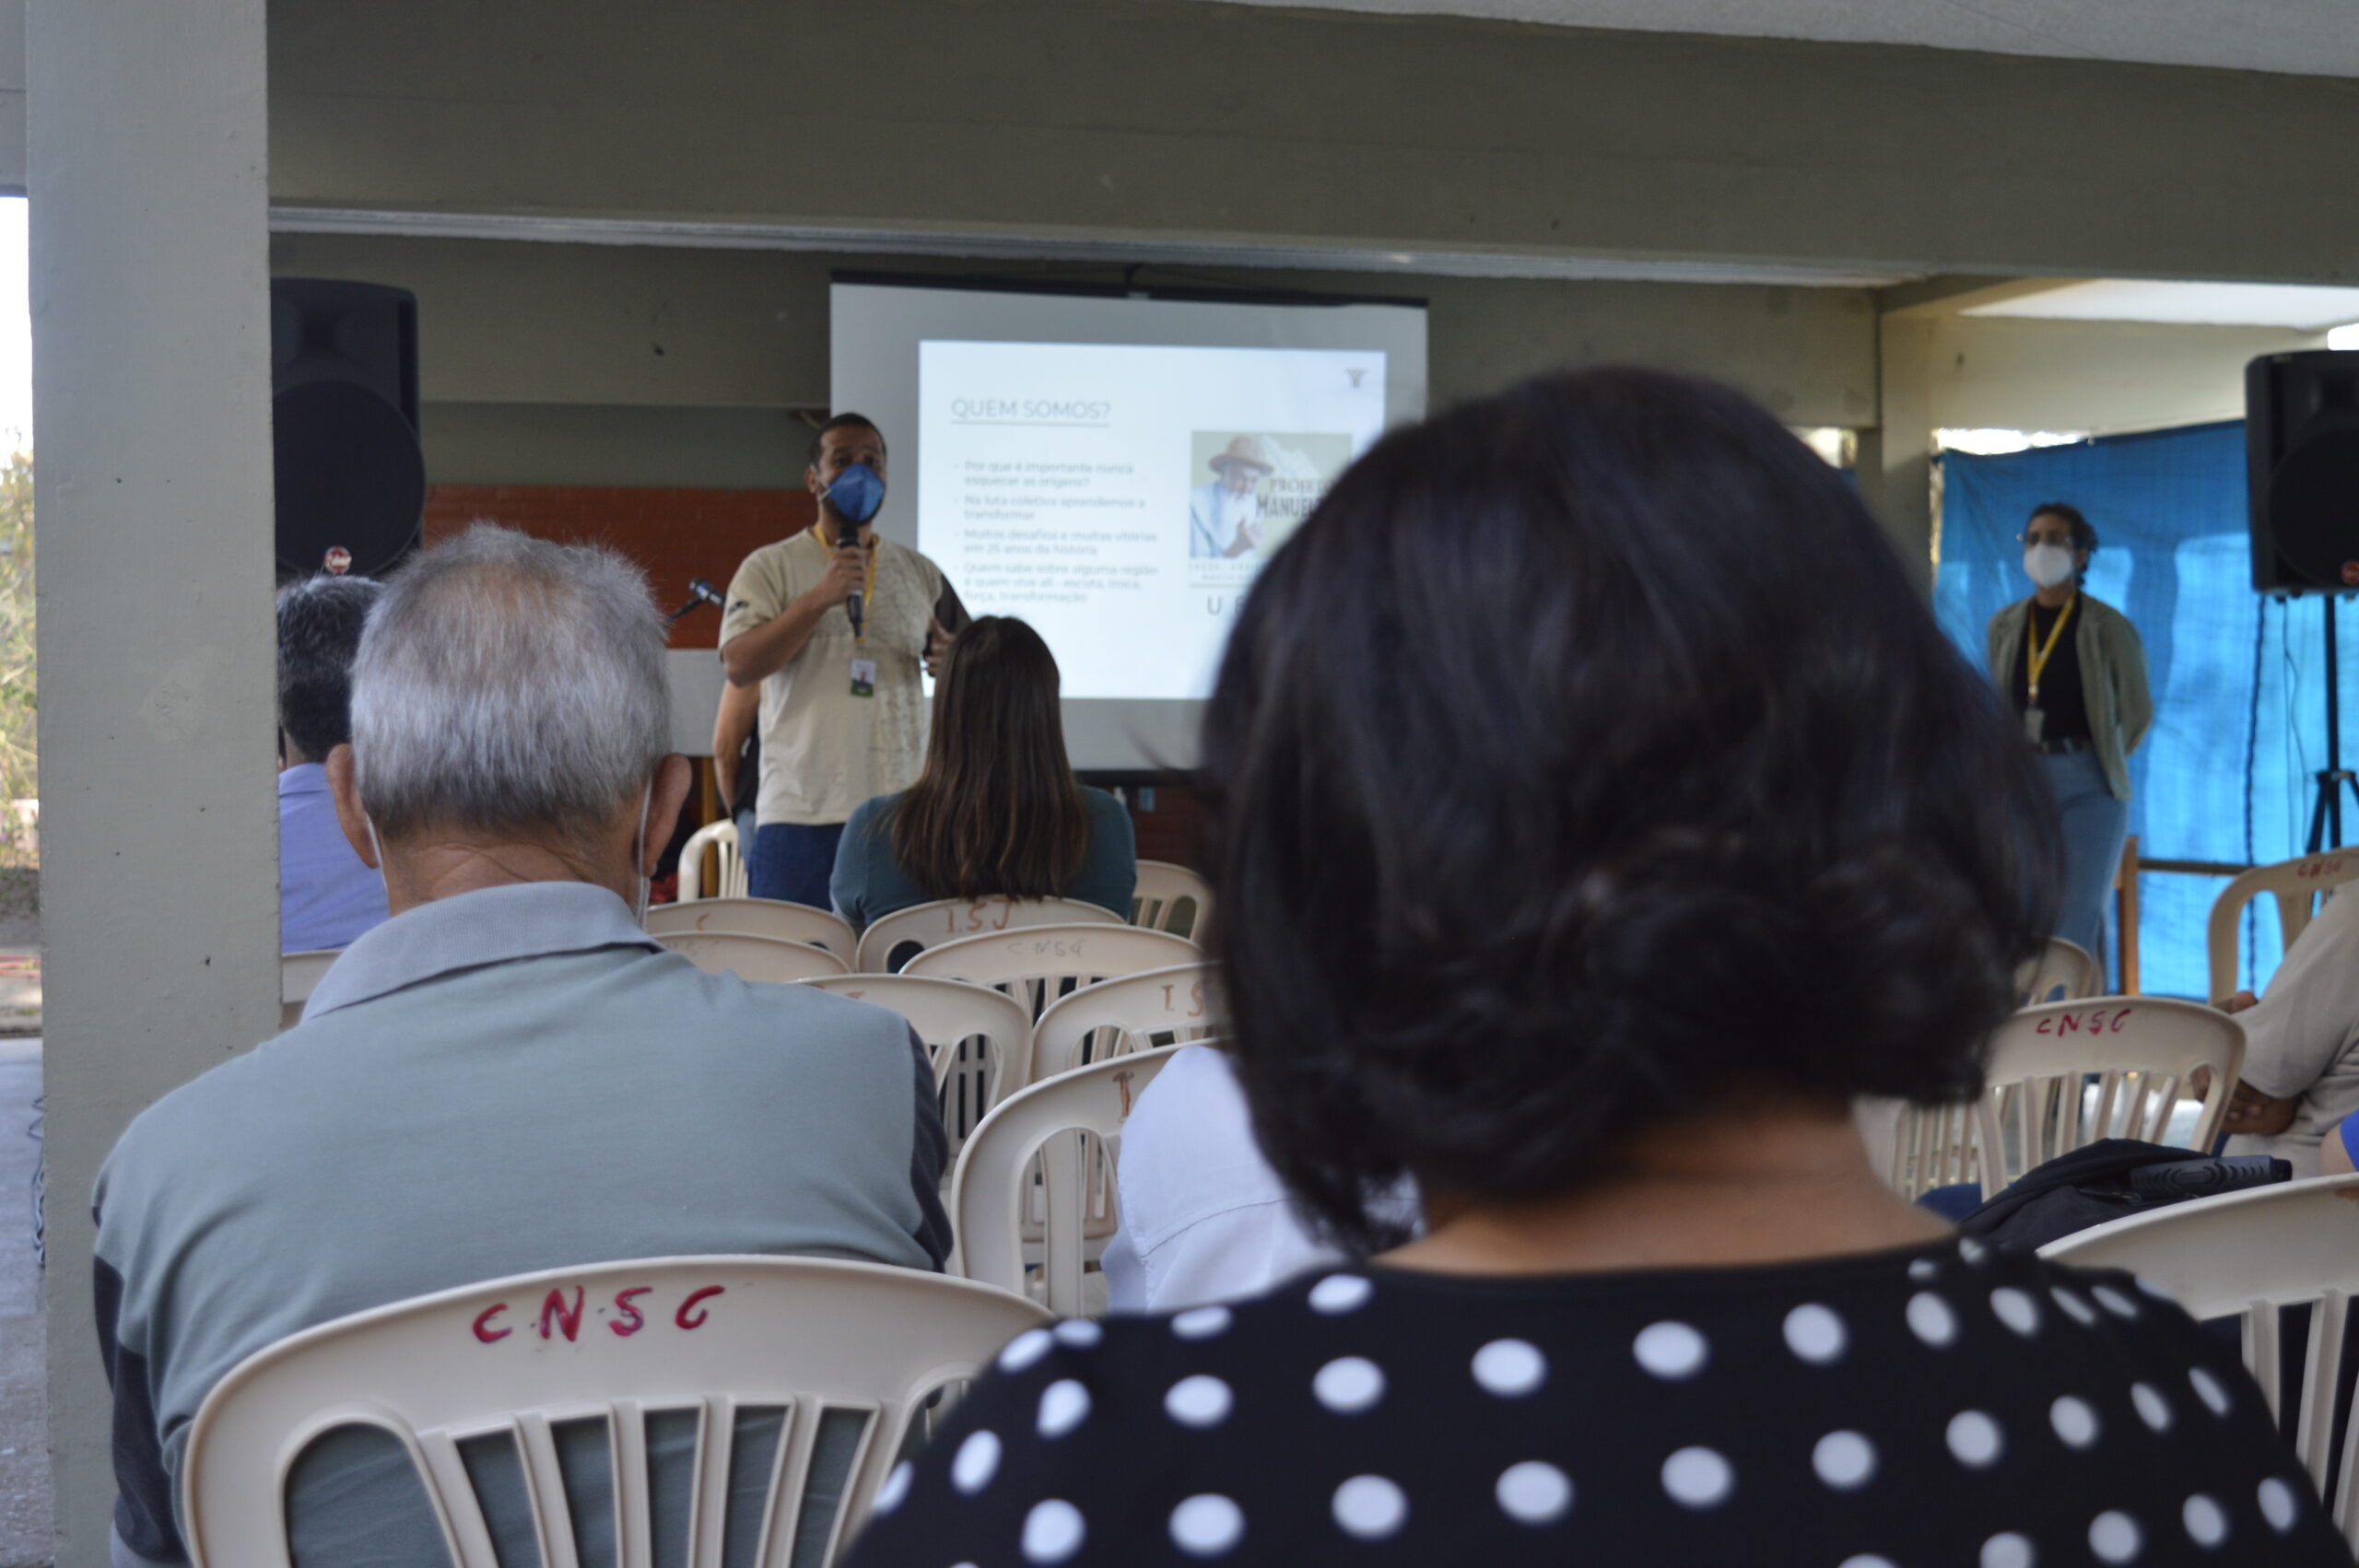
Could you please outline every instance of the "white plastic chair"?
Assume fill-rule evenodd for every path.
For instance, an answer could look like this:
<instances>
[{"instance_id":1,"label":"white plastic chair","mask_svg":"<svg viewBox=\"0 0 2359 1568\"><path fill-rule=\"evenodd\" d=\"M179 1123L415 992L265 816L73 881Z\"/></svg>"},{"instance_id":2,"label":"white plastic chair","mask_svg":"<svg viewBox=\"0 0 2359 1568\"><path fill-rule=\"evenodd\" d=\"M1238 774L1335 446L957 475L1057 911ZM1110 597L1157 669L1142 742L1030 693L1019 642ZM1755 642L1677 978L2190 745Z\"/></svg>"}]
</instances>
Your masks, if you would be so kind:
<instances>
[{"instance_id":1,"label":"white plastic chair","mask_svg":"<svg viewBox=\"0 0 2359 1568\"><path fill-rule=\"evenodd\" d=\"M1086 987L1050 1004L1035 1025L1031 1080L1036 1082L1092 1062L1144 1050L1199 1041L1227 1024L1226 1006L1217 989L1217 971L1212 965L1198 963L1141 972Z\"/></svg>"},{"instance_id":2,"label":"white plastic chair","mask_svg":"<svg viewBox=\"0 0 2359 1568\"><path fill-rule=\"evenodd\" d=\"M748 892L747 872L735 824L724 818L697 830L683 846L678 863L678 901L685 903L709 897L745 897ZM715 887L709 891L703 885L704 851L710 848L717 852L718 875Z\"/></svg>"},{"instance_id":3,"label":"white plastic chair","mask_svg":"<svg viewBox=\"0 0 2359 1568\"><path fill-rule=\"evenodd\" d=\"M1011 1337L1045 1320L1039 1309L1016 1296L921 1271L853 1262L769 1257L710 1257L603 1264L520 1276L390 1305L319 1326L251 1355L215 1387L194 1421L182 1469L182 1515L195 1568L285 1568L291 1562L280 1489L306 1445L332 1428L358 1425L391 1432L417 1466L458 1568L499 1568L491 1535L462 1454L462 1444L487 1438L520 1455L543 1568L565 1568L579 1559L553 1425L588 1420L604 1426L618 1568L647 1568L653 1561L647 1417L681 1409L700 1412L686 1551L665 1554L700 1568L722 1564L738 1416L783 1412L769 1459L758 1562L783 1565L794 1546L822 1415L851 1411L863 1425L825 1552L831 1562L857 1528L911 1424L933 1392L974 1376Z\"/></svg>"},{"instance_id":4,"label":"white plastic chair","mask_svg":"<svg viewBox=\"0 0 2359 1568\"><path fill-rule=\"evenodd\" d=\"M308 950L282 954L282 1031L292 1028L299 1023L310 997L320 980L341 954L341 950Z\"/></svg>"},{"instance_id":5,"label":"white plastic chair","mask_svg":"<svg viewBox=\"0 0 2359 1568\"><path fill-rule=\"evenodd\" d=\"M2006 1020L1994 1036L1983 1094L1964 1106L1906 1107L1895 1120L1888 1173L1895 1188L1912 1199L1932 1188L1978 1179L1986 1199L2039 1164L2107 1136L2165 1143L2172 1117L2199 1066L2212 1071L2187 1147L2208 1151L2219 1131L2246 1047L2244 1030L2233 1018L2199 1004L2157 999L2112 997L2027 1008Z\"/></svg>"},{"instance_id":6,"label":"white plastic chair","mask_svg":"<svg viewBox=\"0 0 2359 1568\"><path fill-rule=\"evenodd\" d=\"M1169 862L1142 860L1136 864L1137 875L1131 923L1139 927L1184 935L1200 945L1206 944L1214 899L1208 883L1193 870Z\"/></svg>"},{"instance_id":7,"label":"white plastic chair","mask_svg":"<svg viewBox=\"0 0 2359 1568\"><path fill-rule=\"evenodd\" d=\"M2343 1363L2344 1333L2353 1292L2359 1291L2359 1176L2344 1175L2274 1186L2185 1202L2098 1225L2040 1248L2043 1258L2076 1267L2122 1269L2152 1281L2199 1320L2240 1317L2245 1365L2262 1391L2273 1417L2283 1409L2279 1313L2285 1305L2311 1305L2306 1359L2299 1385L2295 1448L2344 1539L2359 1547L2359 1495L2354 1495L2353 1467L2359 1460L2359 1433L2345 1443L2341 1467L2330 1489L2328 1470L2336 1398L2347 1377Z\"/></svg>"},{"instance_id":8,"label":"white plastic chair","mask_svg":"<svg viewBox=\"0 0 2359 1568\"><path fill-rule=\"evenodd\" d=\"M2077 1000L2095 996L2103 990L2103 975L2095 957L2078 944L2063 938L2049 938L2042 954L2017 971L2018 996L2023 1005L2037 1005L2059 1000Z\"/></svg>"},{"instance_id":9,"label":"white plastic chair","mask_svg":"<svg viewBox=\"0 0 2359 1568\"><path fill-rule=\"evenodd\" d=\"M1039 1017L1042 1010L1065 993L1107 978L1203 961L1203 951L1186 939L1125 925L1074 924L1044 926L944 942L912 957L903 973L959 979L1006 990Z\"/></svg>"},{"instance_id":10,"label":"white plastic chair","mask_svg":"<svg viewBox=\"0 0 2359 1568\"><path fill-rule=\"evenodd\" d=\"M2224 1000L2237 991L2240 972L2238 934L2246 907L2256 898L2270 895L2275 900L2283 948L2289 949L2315 915L2317 901L2344 883L2359 878L2359 848L2348 848L2254 868L2235 877L2215 900L2207 920L2207 954L2211 1001Z\"/></svg>"},{"instance_id":11,"label":"white plastic chair","mask_svg":"<svg viewBox=\"0 0 2359 1568\"><path fill-rule=\"evenodd\" d=\"M1025 1292L1028 1198L1046 1200L1042 1268L1047 1306L1057 1316L1076 1316L1084 1311L1085 1230L1110 1231L1121 1129L1140 1093L1169 1059L1167 1052L1116 1058L1042 1081L1006 1098L986 1117L968 1140L955 1169L951 1205L958 1238L951 1267L966 1278L1019 1294ZM1086 1161L1085 1143L1094 1141L1102 1157ZM1036 1156L1046 1180L1035 1184Z\"/></svg>"},{"instance_id":12,"label":"white plastic chair","mask_svg":"<svg viewBox=\"0 0 2359 1568\"><path fill-rule=\"evenodd\" d=\"M863 931L854 967L863 973L896 972L893 957L968 937L1053 924L1096 923L1120 925L1121 918L1098 905L1060 898L1023 900L1002 896L973 900L946 900L916 906L881 917Z\"/></svg>"},{"instance_id":13,"label":"white plastic chair","mask_svg":"<svg viewBox=\"0 0 2359 1568\"><path fill-rule=\"evenodd\" d=\"M726 931L653 932L659 944L687 958L710 974L734 973L745 981L792 982L849 973L849 967L842 959L820 947L763 936Z\"/></svg>"},{"instance_id":14,"label":"white plastic chair","mask_svg":"<svg viewBox=\"0 0 2359 1568\"><path fill-rule=\"evenodd\" d=\"M1032 1054L1033 1023L1020 1004L999 991L960 981L898 975L851 974L808 980L814 988L887 1008L906 1018L928 1048L943 1099L944 1120L953 1156L999 1098L1027 1082Z\"/></svg>"},{"instance_id":15,"label":"white plastic chair","mask_svg":"<svg viewBox=\"0 0 2359 1568\"><path fill-rule=\"evenodd\" d=\"M850 965L857 949L857 937L849 924L834 912L797 903L748 897L717 897L655 907L649 910L645 924L651 935L709 931L745 934L823 947Z\"/></svg>"}]
</instances>

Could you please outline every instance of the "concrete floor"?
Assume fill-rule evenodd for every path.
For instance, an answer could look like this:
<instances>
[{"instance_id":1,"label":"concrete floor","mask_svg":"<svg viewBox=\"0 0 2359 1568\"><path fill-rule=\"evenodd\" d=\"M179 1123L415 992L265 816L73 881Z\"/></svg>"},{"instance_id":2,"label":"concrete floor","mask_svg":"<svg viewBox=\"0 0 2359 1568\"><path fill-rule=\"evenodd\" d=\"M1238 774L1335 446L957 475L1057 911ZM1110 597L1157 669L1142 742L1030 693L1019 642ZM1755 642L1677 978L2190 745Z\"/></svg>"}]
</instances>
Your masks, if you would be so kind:
<instances>
[{"instance_id":1,"label":"concrete floor","mask_svg":"<svg viewBox=\"0 0 2359 1568\"><path fill-rule=\"evenodd\" d=\"M41 1041L0 1038L0 1568L47 1568L53 1561L52 1485L46 1445L45 1337L40 1268L34 1247L34 1186L40 1160Z\"/></svg>"}]
</instances>

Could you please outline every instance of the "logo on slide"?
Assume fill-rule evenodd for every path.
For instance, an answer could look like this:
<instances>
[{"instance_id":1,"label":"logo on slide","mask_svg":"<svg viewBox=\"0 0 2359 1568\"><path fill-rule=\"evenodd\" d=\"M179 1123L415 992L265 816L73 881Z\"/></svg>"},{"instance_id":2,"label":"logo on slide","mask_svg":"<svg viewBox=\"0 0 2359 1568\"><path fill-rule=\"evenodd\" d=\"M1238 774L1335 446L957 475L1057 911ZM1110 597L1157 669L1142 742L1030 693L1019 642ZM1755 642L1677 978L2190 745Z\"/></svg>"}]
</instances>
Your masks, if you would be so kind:
<instances>
[{"instance_id":1,"label":"logo on slide","mask_svg":"<svg viewBox=\"0 0 2359 1568\"><path fill-rule=\"evenodd\" d=\"M1199 430L1191 439L1189 555L1196 579L1211 583L1241 582L1305 518L1352 459L1354 443L1349 433Z\"/></svg>"}]
</instances>

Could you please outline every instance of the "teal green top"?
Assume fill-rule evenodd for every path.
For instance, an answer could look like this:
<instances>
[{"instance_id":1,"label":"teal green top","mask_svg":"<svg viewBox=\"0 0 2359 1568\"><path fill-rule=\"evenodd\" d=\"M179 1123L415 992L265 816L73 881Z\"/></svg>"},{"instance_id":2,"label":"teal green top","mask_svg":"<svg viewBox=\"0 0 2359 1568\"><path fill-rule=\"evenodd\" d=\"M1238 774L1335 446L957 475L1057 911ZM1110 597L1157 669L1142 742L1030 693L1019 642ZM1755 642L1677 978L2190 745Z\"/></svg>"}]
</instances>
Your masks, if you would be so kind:
<instances>
[{"instance_id":1,"label":"teal green top","mask_svg":"<svg viewBox=\"0 0 2359 1568\"><path fill-rule=\"evenodd\" d=\"M873 798L856 808L843 829L830 882L830 896L835 908L858 930L887 914L935 900L937 895L922 890L894 860L889 825L899 794ZM1136 879L1136 854L1133 828L1125 806L1108 791L1084 786L1082 791L1090 822L1088 848L1079 872L1060 895L1102 906L1126 921L1130 917Z\"/></svg>"}]
</instances>

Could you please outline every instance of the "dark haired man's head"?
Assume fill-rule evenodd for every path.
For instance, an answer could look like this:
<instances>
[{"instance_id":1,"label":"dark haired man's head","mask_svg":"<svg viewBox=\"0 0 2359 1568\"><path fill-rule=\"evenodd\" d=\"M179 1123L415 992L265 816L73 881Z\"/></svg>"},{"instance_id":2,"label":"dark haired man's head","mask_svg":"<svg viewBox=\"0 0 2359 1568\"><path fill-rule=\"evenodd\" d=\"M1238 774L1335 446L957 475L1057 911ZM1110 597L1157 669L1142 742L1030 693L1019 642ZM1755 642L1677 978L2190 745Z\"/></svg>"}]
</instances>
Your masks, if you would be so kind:
<instances>
[{"instance_id":1,"label":"dark haired man's head","mask_svg":"<svg viewBox=\"0 0 2359 1568\"><path fill-rule=\"evenodd\" d=\"M1264 1148L1289 1184L1329 1225L1364 1244L1379 1238L1362 1199L1406 1172L1429 1192L1501 1200L1559 1195L1611 1167L1617 1141L1692 1109L1765 1091L1837 1104L1857 1094L1957 1100L1979 1083L1983 1039L2014 1004L2013 970L2046 934L2060 848L2034 762L1990 691L1942 637L1886 539L1839 477L1761 409L1719 385L1620 369L1543 378L1389 436L1351 468L1258 580L1230 640L1205 721L1203 760L1214 812L1212 862L1243 1080Z\"/></svg>"},{"instance_id":2,"label":"dark haired man's head","mask_svg":"<svg viewBox=\"0 0 2359 1568\"><path fill-rule=\"evenodd\" d=\"M279 722L289 764L324 761L330 750L349 741L350 672L370 608L381 591L381 585L370 579L319 575L281 588L276 598Z\"/></svg>"},{"instance_id":3,"label":"dark haired man's head","mask_svg":"<svg viewBox=\"0 0 2359 1568\"><path fill-rule=\"evenodd\" d=\"M831 520L840 522L824 498L824 492L849 465L864 462L881 478L886 477L886 451L885 439L875 425L865 416L853 412L834 415L816 429L810 445L805 486L821 497L822 509L829 512Z\"/></svg>"},{"instance_id":4,"label":"dark haired man's head","mask_svg":"<svg viewBox=\"0 0 2359 1568\"><path fill-rule=\"evenodd\" d=\"M853 462L866 462L879 479L885 479L885 434L864 415L840 413L812 433L812 466L802 474L802 483L818 497L818 508L830 523L829 533L848 521L828 501L828 489Z\"/></svg>"}]
</instances>

